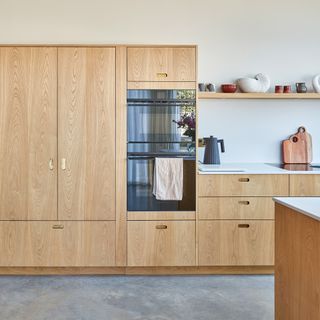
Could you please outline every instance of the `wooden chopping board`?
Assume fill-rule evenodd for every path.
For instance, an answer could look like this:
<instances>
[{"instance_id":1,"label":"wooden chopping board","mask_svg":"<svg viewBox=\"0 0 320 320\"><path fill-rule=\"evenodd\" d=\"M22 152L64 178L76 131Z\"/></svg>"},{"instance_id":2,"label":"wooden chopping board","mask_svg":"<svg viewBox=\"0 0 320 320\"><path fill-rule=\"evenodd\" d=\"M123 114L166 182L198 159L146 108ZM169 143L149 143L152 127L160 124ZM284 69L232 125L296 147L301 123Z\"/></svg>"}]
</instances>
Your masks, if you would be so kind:
<instances>
[{"instance_id":1,"label":"wooden chopping board","mask_svg":"<svg viewBox=\"0 0 320 320\"><path fill-rule=\"evenodd\" d=\"M289 139L283 141L282 145L283 157L283 162L286 163L307 164L312 162L312 138L310 134L306 131L305 127L300 126L295 134L289 137Z\"/></svg>"}]
</instances>

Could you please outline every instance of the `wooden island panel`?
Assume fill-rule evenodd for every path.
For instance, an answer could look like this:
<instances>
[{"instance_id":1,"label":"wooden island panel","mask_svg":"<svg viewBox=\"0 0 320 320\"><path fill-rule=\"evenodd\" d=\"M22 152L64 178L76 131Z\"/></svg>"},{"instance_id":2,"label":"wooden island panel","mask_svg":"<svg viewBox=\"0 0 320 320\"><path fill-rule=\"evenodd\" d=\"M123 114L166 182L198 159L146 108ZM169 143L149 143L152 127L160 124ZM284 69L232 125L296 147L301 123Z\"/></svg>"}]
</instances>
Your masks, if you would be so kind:
<instances>
[{"instance_id":1,"label":"wooden island panel","mask_svg":"<svg viewBox=\"0 0 320 320\"><path fill-rule=\"evenodd\" d=\"M320 299L319 295L320 291L320 222L279 204L276 204L276 220L275 235L276 239L275 272L275 308L276 320L299 320L303 319L316 320L320 318Z\"/></svg>"}]
</instances>

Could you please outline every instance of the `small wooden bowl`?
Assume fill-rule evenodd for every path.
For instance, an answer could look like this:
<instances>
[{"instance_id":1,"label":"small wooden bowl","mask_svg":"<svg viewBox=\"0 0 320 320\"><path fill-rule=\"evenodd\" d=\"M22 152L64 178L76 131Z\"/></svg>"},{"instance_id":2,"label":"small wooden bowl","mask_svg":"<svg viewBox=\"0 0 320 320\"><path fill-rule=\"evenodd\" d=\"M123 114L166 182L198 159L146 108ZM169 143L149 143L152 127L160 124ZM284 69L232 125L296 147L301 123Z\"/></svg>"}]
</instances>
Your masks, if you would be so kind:
<instances>
[{"instance_id":1,"label":"small wooden bowl","mask_svg":"<svg viewBox=\"0 0 320 320\"><path fill-rule=\"evenodd\" d=\"M221 87L221 91L224 93L235 93L237 90L237 85L235 84L222 84Z\"/></svg>"}]
</instances>

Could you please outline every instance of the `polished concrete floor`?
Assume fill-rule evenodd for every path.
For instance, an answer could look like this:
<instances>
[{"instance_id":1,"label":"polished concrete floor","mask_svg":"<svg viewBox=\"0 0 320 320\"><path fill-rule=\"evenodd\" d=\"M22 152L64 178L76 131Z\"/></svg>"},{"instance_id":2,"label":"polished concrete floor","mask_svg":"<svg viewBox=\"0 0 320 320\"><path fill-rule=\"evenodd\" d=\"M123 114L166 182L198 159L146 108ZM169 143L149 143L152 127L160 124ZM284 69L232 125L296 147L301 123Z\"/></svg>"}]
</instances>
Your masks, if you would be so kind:
<instances>
[{"instance_id":1,"label":"polished concrete floor","mask_svg":"<svg viewBox=\"0 0 320 320\"><path fill-rule=\"evenodd\" d=\"M83 276L55 277L51 276L33 277L18 277L6 276L0 278L0 320L7 320L139 320L269 320L273 320L274 308L274 280L272 276L156 276Z\"/></svg>"}]
</instances>

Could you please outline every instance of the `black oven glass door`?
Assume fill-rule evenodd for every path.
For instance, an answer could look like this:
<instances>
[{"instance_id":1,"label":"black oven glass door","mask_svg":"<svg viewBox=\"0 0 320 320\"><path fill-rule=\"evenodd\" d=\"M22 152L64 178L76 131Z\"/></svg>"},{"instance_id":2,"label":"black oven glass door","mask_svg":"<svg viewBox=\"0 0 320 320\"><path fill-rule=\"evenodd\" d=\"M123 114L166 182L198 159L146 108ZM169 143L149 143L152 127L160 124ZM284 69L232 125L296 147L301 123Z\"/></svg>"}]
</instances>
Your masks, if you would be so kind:
<instances>
[{"instance_id":1,"label":"black oven glass door","mask_svg":"<svg viewBox=\"0 0 320 320\"><path fill-rule=\"evenodd\" d=\"M183 197L181 201L158 201L153 194L153 180L154 158L150 157L151 158L135 157L128 157L128 167L127 202L128 211L195 211L195 160L184 159L183 163L184 169Z\"/></svg>"}]
</instances>

